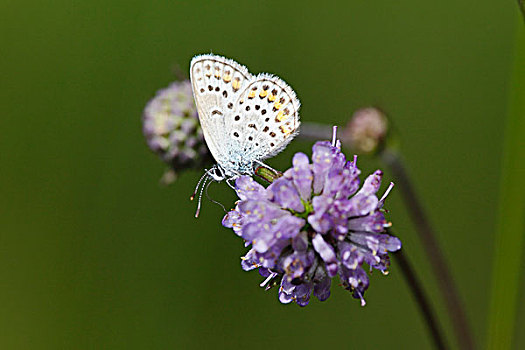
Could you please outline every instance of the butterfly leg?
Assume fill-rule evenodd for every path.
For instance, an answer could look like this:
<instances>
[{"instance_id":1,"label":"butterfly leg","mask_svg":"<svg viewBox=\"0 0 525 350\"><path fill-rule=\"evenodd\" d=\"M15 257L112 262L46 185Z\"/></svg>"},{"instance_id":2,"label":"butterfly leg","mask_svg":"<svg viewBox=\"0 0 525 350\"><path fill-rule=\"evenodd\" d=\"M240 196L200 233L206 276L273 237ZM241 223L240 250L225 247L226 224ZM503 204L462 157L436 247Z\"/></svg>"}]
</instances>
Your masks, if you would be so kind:
<instances>
[{"instance_id":1,"label":"butterfly leg","mask_svg":"<svg viewBox=\"0 0 525 350\"><path fill-rule=\"evenodd\" d=\"M230 179L226 179L226 182L228 186L234 190L235 190L235 186L233 185L232 185L231 181L233 181L233 180L231 177Z\"/></svg>"}]
</instances>

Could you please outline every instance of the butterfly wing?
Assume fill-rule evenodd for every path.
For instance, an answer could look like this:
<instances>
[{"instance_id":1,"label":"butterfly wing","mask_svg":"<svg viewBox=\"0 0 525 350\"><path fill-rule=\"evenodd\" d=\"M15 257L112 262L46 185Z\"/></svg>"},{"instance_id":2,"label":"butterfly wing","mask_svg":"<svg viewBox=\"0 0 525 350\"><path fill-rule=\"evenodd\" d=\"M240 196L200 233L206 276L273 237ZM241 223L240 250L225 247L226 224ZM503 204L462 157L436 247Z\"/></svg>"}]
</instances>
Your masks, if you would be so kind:
<instances>
[{"instance_id":1,"label":"butterfly wing","mask_svg":"<svg viewBox=\"0 0 525 350\"><path fill-rule=\"evenodd\" d=\"M278 77L262 73L249 82L236 101L232 109L234 113L228 113L225 118L225 129L230 134L228 138L230 144L229 149L239 149L243 154L244 162L252 164L256 161L260 161L275 155L285 148L298 132L300 123L298 111L300 103L291 87Z\"/></svg>"},{"instance_id":2,"label":"butterfly wing","mask_svg":"<svg viewBox=\"0 0 525 350\"><path fill-rule=\"evenodd\" d=\"M193 58L190 65L190 77L197 109L205 140L208 147L215 160L223 167L228 160L227 146L229 134L226 131L226 126L225 119L231 112L235 103L239 99L241 92L245 90L247 85L253 80L253 76L248 72L247 68L232 60L219 56L218 55L200 55Z\"/></svg>"}]
</instances>

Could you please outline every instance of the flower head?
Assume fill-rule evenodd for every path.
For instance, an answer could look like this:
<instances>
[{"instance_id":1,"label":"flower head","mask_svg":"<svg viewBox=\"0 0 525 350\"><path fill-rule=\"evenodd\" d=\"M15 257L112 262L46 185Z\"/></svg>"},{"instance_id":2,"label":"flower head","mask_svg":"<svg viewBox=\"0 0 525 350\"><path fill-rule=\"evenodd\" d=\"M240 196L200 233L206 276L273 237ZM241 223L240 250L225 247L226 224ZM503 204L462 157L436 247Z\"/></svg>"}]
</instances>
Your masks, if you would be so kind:
<instances>
[{"instance_id":1,"label":"flower head","mask_svg":"<svg viewBox=\"0 0 525 350\"><path fill-rule=\"evenodd\" d=\"M362 264L386 273L389 266L388 252L399 250L402 244L398 239L385 233L390 224L385 218L382 208L384 201L393 184L380 200L377 196L383 174L379 170L368 176L361 187L356 160L348 161L340 149L339 141L318 142L314 145L311 160L304 153L297 153L293 159L293 166L266 188L247 176L239 177L236 181L236 190L240 199L235 208L224 217L223 225L232 229L252 247L242 259L243 270L259 268L260 274L267 279L260 285L268 288L279 284L279 300L283 303L294 302L301 306L307 305L312 294L322 301L329 297L332 278L338 274L342 285L364 304L364 294L370 282Z\"/></svg>"},{"instance_id":2,"label":"flower head","mask_svg":"<svg viewBox=\"0 0 525 350\"><path fill-rule=\"evenodd\" d=\"M147 104L143 114L143 132L150 149L159 155L161 159L175 171L179 171L184 169L201 167L204 163L209 161L210 157L209 152L204 142L202 131L198 120L198 116L192 93L191 82L188 80L173 83L168 87L157 92L156 96Z\"/></svg>"}]
</instances>

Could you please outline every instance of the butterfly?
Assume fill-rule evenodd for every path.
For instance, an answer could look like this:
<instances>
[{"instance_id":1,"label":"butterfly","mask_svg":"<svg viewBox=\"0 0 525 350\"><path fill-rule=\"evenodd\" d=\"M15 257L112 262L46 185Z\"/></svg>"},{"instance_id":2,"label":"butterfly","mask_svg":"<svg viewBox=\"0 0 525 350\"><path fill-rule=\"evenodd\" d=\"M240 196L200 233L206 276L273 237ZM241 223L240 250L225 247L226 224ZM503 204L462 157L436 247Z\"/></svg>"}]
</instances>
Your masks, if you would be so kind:
<instances>
[{"instance_id":1,"label":"butterfly","mask_svg":"<svg viewBox=\"0 0 525 350\"><path fill-rule=\"evenodd\" d=\"M197 186L194 197L203 178L205 183L208 178L219 182L225 180L232 188L231 181L242 175L253 175L257 166L267 166L262 161L279 153L298 134L300 122L298 112L300 103L293 89L279 77L266 73L261 73L255 76L250 73L246 67L233 60L217 55L206 54L193 57L190 66L190 77L195 101L205 141L213 157L217 163L203 175Z\"/></svg>"}]
</instances>

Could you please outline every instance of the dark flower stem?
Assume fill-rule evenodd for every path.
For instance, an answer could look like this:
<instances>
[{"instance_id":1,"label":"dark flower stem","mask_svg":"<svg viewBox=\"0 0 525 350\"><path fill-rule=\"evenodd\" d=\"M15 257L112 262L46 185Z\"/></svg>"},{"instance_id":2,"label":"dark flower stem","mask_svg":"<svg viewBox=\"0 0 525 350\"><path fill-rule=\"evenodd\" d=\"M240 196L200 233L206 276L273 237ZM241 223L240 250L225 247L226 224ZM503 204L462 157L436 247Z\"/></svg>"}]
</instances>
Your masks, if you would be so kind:
<instances>
[{"instance_id":1,"label":"dark flower stem","mask_svg":"<svg viewBox=\"0 0 525 350\"><path fill-rule=\"evenodd\" d=\"M456 337L461 349L467 350L471 350L475 349L473 340L458 292L445 259L442 253L433 230L413 187L403 163L398 154L386 148L384 148L379 155L383 161L390 167L395 179L399 186L403 199L422 242L425 252L428 257L439 286L444 298L448 314L451 320ZM325 139L329 140L331 137L332 128L327 125L314 123L302 123L300 137L309 140L320 140ZM429 328L433 327L429 323ZM428 318L425 319L429 322Z\"/></svg>"},{"instance_id":2,"label":"dark flower stem","mask_svg":"<svg viewBox=\"0 0 525 350\"><path fill-rule=\"evenodd\" d=\"M434 230L433 230L413 187L403 163L400 157L397 153L384 149L380 154L381 159L390 167L396 180L399 184L399 188L410 215L419 233L424 248L432 267L441 291L443 294L448 313L453 325L456 336L461 349L470 350L474 349L474 343L458 292L444 257L438 244Z\"/></svg>"},{"instance_id":3,"label":"dark flower stem","mask_svg":"<svg viewBox=\"0 0 525 350\"><path fill-rule=\"evenodd\" d=\"M418 278L408 259L405 255L403 249L394 253L393 255L402 271L405 279L419 307L421 313L427 324L428 329L434 342L435 347L440 350L447 349L444 336L428 298L424 291Z\"/></svg>"}]
</instances>

